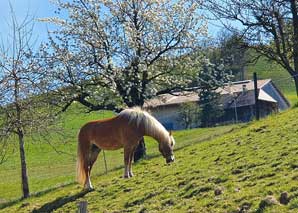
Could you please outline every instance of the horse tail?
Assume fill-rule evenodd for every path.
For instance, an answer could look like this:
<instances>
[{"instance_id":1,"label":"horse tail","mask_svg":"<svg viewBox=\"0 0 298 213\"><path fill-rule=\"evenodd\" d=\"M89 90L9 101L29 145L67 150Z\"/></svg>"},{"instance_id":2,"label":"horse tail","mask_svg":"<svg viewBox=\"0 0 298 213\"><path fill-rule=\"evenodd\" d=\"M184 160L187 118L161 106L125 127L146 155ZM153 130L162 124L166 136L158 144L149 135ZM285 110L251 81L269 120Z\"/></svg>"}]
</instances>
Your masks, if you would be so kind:
<instances>
[{"instance_id":1,"label":"horse tail","mask_svg":"<svg viewBox=\"0 0 298 213\"><path fill-rule=\"evenodd\" d=\"M85 184L88 174L88 163L90 148L90 142L87 138L83 133L82 129L81 129L78 136L78 140L77 157L77 181L81 184Z\"/></svg>"}]
</instances>

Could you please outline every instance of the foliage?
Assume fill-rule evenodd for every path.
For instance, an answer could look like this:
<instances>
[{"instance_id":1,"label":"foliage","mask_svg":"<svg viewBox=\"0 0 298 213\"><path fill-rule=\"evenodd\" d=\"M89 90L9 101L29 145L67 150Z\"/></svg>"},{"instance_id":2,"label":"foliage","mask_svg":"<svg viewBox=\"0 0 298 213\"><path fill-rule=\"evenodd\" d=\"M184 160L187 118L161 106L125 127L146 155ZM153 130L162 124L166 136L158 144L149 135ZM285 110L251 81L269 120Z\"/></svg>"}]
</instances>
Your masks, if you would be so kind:
<instances>
[{"instance_id":1,"label":"foliage","mask_svg":"<svg viewBox=\"0 0 298 213\"><path fill-rule=\"evenodd\" d=\"M285 69L293 78L295 82L296 92L298 97L298 22L298 10L297 1L292 0L290 1L285 0L277 1L273 0L267 1L258 1L236 0L227 1L207 0L205 3L205 7L218 19L223 20L224 24L228 19L229 22L240 24L241 26L234 24L227 24L225 25L230 31L237 32L244 37L243 38L250 48L254 49L258 53L277 63Z\"/></svg>"},{"instance_id":2,"label":"foliage","mask_svg":"<svg viewBox=\"0 0 298 213\"><path fill-rule=\"evenodd\" d=\"M218 120L223 114L223 106L220 105L219 99L220 95L217 90L230 80L231 76L225 68L224 64L214 65L207 60L203 65L202 70L198 74L199 101L199 104L201 108L201 123L203 127L215 125Z\"/></svg>"},{"instance_id":3,"label":"foliage","mask_svg":"<svg viewBox=\"0 0 298 213\"><path fill-rule=\"evenodd\" d=\"M188 103L183 103L179 108L179 120L181 119L184 124L186 129L197 127L198 127L200 123L199 119L200 120L201 111L198 105L198 103L194 102L186 102Z\"/></svg>"},{"instance_id":4,"label":"foliage","mask_svg":"<svg viewBox=\"0 0 298 213\"><path fill-rule=\"evenodd\" d=\"M225 63L226 69L231 71L233 75L233 81L245 80L244 79L245 66L248 64L250 57L247 50L247 45L240 34L235 33L231 33L228 31L221 31L218 35L216 42L215 47L205 51L209 52L207 56L210 60L211 63L218 64L223 60Z\"/></svg>"},{"instance_id":5,"label":"foliage","mask_svg":"<svg viewBox=\"0 0 298 213\"><path fill-rule=\"evenodd\" d=\"M169 0L161 1L142 0L130 1L94 0L96 1L77 0L69 2L56 1L58 17L42 19L57 25L59 29L51 33L49 45L45 43L42 54L46 57L45 68L51 70L55 88L68 88L67 90L57 91L57 95L61 96L66 109L73 101L77 101L93 110L105 109L116 110L124 106L143 106L144 100L156 95L179 89L183 90L187 84L194 76L192 66L198 62L189 56L192 51L197 48L201 36L205 35L205 21L199 13L200 4L195 1L188 1L184 0L174 1ZM61 10L68 14L66 18L59 17ZM112 99L120 100L120 107L118 102Z\"/></svg>"}]
</instances>

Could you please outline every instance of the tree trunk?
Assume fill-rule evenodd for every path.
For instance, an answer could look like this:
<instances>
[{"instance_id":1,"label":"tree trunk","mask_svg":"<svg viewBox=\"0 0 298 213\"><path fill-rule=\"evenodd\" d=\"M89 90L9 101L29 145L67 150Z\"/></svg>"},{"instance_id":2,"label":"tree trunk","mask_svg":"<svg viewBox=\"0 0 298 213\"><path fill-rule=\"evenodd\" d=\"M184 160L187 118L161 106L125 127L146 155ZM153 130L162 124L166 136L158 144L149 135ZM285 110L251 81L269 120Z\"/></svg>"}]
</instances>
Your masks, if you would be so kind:
<instances>
[{"instance_id":1,"label":"tree trunk","mask_svg":"<svg viewBox=\"0 0 298 213\"><path fill-rule=\"evenodd\" d=\"M23 198L28 198L29 196L29 188L27 172L26 160L25 156L24 141L24 136L22 130L20 130L18 131L19 143L19 147L21 163L21 172L22 184Z\"/></svg>"},{"instance_id":2,"label":"tree trunk","mask_svg":"<svg viewBox=\"0 0 298 213\"><path fill-rule=\"evenodd\" d=\"M126 102L124 101L127 106L130 107L138 106L142 107L144 103L144 98L143 100L142 94L139 94L137 89L133 87L130 93L131 100ZM146 153L146 147L145 143L144 138L142 138L139 143L134 153L134 162L136 162L142 158L145 157Z\"/></svg>"},{"instance_id":3,"label":"tree trunk","mask_svg":"<svg viewBox=\"0 0 298 213\"><path fill-rule=\"evenodd\" d=\"M291 10L293 18L292 24L293 26L294 35L293 40L293 52L294 70L295 70L294 74L295 74L294 76L292 75L294 79L295 83L297 98L298 96L298 76L296 76L298 73L297 74L298 68L298 17L297 8L297 4L296 0L292 0L290 1L291 5Z\"/></svg>"},{"instance_id":4,"label":"tree trunk","mask_svg":"<svg viewBox=\"0 0 298 213\"><path fill-rule=\"evenodd\" d=\"M296 94L298 98L298 73L296 73L295 76L293 76L295 84Z\"/></svg>"},{"instance_id":5,"label":"tree trunk","mask_svg":"<svg viewBox=\"0 0 298 213\"><path fill-rule=\"evenodd\" d=\"M142 138L139 142L138 146L135 151L134 156L134 162L136 162L142 158L146 155L146 148L144 138Z\"/></svg>"}]
</instances>

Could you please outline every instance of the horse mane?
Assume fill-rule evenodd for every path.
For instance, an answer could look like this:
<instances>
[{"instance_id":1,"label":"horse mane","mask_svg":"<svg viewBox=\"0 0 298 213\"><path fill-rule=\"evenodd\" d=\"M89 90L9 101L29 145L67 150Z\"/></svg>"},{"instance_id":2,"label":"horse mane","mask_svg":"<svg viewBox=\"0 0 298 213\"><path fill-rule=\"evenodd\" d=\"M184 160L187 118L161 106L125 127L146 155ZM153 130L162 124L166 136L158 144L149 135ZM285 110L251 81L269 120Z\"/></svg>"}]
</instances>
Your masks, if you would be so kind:
<instances>
[{"instance_id":1,"label":"horse mane","mask_svg":"<svg viewBox=\"0 0 298 213\"><path fill-rule=\"evenodd\" d=\"M134 108L129 108L124 110L120 112L118 116L127 118L129 121L129 123L134 123L139 127L142 123L143 127L144 125L145 133L160 141L164 140L168 138L169 138L169 133L161 123L146 111L141 109L140 107L132 107Z\"/></svg>"}]
</instances>

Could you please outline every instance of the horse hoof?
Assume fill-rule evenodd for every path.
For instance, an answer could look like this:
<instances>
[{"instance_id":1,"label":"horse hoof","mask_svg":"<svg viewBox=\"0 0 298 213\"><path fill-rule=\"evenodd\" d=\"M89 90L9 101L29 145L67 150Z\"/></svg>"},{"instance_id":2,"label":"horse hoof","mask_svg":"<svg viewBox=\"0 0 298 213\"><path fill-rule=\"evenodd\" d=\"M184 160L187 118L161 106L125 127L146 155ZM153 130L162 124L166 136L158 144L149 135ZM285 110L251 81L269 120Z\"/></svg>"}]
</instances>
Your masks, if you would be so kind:
<instances>
[{"instance_id":1,"label":"horse hoof","mask_svg":"<svg viewBox=\"0 0 298 213\"><path fill-rule=\"evenodd\" d=\"M123 175L123 178L126 179L130 178L130 176L128 175Z\"/></svg>"},{"instance_id":2,"label":"horse hoof","mask_svg":"<svg viewBox=\"0 0 298 213\"><path fill-rule=\"evenodd\" d=\"M94 190L93 186L85 186L83 190L89 191L93 191Z\"/></svg>"}]
</instances>

